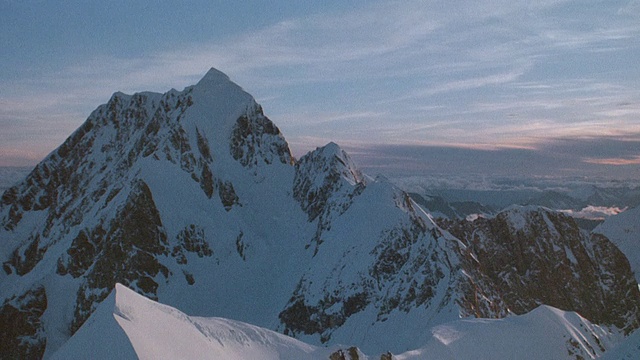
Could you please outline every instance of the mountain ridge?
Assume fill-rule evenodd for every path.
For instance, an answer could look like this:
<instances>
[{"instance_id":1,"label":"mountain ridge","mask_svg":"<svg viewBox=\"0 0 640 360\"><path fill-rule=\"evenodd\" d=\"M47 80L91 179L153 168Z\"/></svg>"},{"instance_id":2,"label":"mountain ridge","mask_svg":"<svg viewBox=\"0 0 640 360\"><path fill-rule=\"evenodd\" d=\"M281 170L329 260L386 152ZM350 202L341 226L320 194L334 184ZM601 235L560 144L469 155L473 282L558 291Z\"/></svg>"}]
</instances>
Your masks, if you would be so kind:
<instances>
[{"instance_id":1,"label":"mountain ridge","mask_svg":"<svg viewBox=\"0 0 640 360\"><path fill-rule=\"evenodd\" d=\"M115 357L122 359L136 358L171 359L179 358L244 359L250 358L271 359L421 359L425 357L448 359L487 358L519 358L528 359L572 357L579 358L596 358L614 346L618 339L599 326L594 325L576 313L566 312L547 306L541 306L524 315L497 320L478 319L468 320L459 320L430 328L421 347L395 355L389 352L366 355L355 346L335 345L327 348L310 345L278 333L240 322L222 318L204 318L190 316L176 309L150 300L117 283L111 293L76 334L53 355L51 359L111 359ZM527 342L526 338L537 340Z\"/></svg>"}]
</instances>

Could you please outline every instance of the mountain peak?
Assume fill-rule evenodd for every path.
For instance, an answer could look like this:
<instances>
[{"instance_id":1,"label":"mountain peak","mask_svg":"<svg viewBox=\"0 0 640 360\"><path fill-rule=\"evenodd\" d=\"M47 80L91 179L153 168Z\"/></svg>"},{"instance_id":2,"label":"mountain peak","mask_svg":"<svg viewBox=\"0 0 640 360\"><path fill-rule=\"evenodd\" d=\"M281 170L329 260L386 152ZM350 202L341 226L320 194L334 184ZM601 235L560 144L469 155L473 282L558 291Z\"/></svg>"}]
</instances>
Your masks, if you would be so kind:
<instances>
[{"instance_id":1,"label":"mountain peak","mask_svg":"<svg viewBox=\"0 0 640 360\"><path fill-rule=\"evenodd\" d=\"M230 78L224 73L212 67L209 70L204 76L198 83L198 85L204 84L207 83L216 83L231 82Z\"/></svg>"},{"instance_id":2,"label":"mountain peak","mask_svg":"<svg viewBox=\"0 0 640 360\"><path fill-rule=\"evenodd\" d=\"M319 147L315 150L321 155L329 159L335 157L341 160L341 162L345 162L345 158L350 161L349 155L337 144L333 142L329 142L329 143L321 147Z\"/></svg>"},{"instance_id":3,"label":"mountain peak","mask_svg":"<svg viewBox=\"0 0 640 360\"><path fill-rule=\"evenodd\" d=\"M327 169L335 171L341 175L346 180L353 185L364 181L364 176L348 154L337 144L333 142L330 142L324 146L316 148L316 150L306 155L301 160L307 157L311 157L313 163L323 163L328 165Z\"/></svg>"}]
</instances>

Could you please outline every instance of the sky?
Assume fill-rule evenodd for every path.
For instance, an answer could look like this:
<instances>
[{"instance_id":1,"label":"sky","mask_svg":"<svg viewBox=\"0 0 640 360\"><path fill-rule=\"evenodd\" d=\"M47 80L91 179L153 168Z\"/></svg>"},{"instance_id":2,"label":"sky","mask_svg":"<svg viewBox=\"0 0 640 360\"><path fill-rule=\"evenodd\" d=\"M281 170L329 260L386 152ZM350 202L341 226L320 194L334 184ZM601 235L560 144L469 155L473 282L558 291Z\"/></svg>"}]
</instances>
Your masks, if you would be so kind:
<instances>
[{"instance_id":1,"label":"sky","mask_svg":"<svg viewBox=\"0 0 640 360\"><path fill-rule=\"evenodd\" d=\"M432 173L608 177L640 179L640 0L573 1L569 0L330 1L114 1L0 0L0 166L32 166L63 142L97 106L107 102L113 92L180 90L197 82L212 66L222 71L256 98L269 118L280 128L297 157L333 140L347 150L358 164L369 173L418 175Z\"/></svg>"}]
</instances>

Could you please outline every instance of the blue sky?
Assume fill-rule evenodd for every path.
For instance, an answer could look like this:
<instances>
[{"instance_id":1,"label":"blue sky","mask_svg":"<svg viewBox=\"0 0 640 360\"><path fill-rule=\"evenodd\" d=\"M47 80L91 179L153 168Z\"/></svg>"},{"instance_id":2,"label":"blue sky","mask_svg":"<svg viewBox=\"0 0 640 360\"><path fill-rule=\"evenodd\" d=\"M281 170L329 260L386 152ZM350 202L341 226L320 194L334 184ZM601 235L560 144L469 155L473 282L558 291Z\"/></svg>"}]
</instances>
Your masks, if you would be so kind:
<instances>
[{"instance_id":1,"label":"blue sky","mask_svg":"<svg viewBox=\"0 0 640 360\"><path fill-rule=\"evenodd\" d=\"M332 140L347 149L359 165L378 173L502 173L506 174L640 177L640 1L499 0L485 1L244 1L20 1L0 0L0 161L0 165L32 165L56 147L116 90L128 93L148 90L161 92L194 84L212 66L226 73L261 102L267 115L280 127L297 157Z\"/></svg>"}]
</instances>

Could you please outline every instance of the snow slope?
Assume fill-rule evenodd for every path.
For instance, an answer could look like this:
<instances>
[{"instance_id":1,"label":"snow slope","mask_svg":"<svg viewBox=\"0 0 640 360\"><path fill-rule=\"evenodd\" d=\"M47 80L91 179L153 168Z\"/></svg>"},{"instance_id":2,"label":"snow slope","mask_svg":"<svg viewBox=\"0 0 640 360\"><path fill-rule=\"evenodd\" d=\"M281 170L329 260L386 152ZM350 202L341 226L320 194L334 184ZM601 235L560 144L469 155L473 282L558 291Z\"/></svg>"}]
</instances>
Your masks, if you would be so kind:
<instances>
[{"instance_id":1,"label":"snow slope","mask_svg":"<svg viewBox=\"0 0 640 360\"><path fill-rule=\"evenodd\" d=\"M620 344L619 344L612 349L607 351L601 358L603 360L635 360L640 359L640 331L636 331L630 335Z\"/></svg>"},{"instance_id":2,"label":"snow slope","mask_svg":"<svg viewBox=\"0 0 640 360\"><path fill-rule=\"evenodd\" d=\"M477 319L461 320L433 327L431 331L431 337L425 347L397 355L397 360L438 359L592 359L600 357L606 349L612 348L618 340L616 336L609 333L607 329L594 325L574 312L567 312L548 306L541 306L526 314L498 319Z\"/></svg>"},{"instance_id":3,"label":"snow slope","mask_svg":"<svg viewBox=\"0 0 640 360\"><path fill-rule=\"evenodd\" d=\"M145 298L120 284L116 284L115 288L84 325L60 350L53 355L52 359L232 359L326 359L340 351L349 359L349 353L357 353L360 360L380 358L381 354L363 354L356 349L336 346L330 348L313 346L275 332L241 322L220 318L206 318L189 316L176 309ZM549 359L597 358L617 340L616 336L610 334L606 329L592 324L575 313L562 311L548 306L542 306L527 314L499 319L475 319L459 320L434 327L427 331L428 339L423 347L394 356L396 360L429 359Z\"/></svg>"},{"instance_id":4,"label":"snow slope","mask_svg":"<svg viewBox=\"0 0 640 360\"><path fill-rule=\"evenodd\" d=\"M52 359L207 359L328 359L331 349L315 347L275 332L240 322L219 318L209 318L191 317L174 308L150 300L117 283L115 288L85 324L60 350L53 355Z\"/></svg>"},{"instance_id":5,"label":"snow slope","mask_svg":"<svg viewBox=\"0 0 640 360\"><path fill-rule=\"evenodd\" d=\"M640 207L636 207L610 217L603 223L594 229L594 232L599 233L604 235L617 245L620 250L625 254L628 259L637 281L640 283Z\"/></svg>"}]
</instances>

